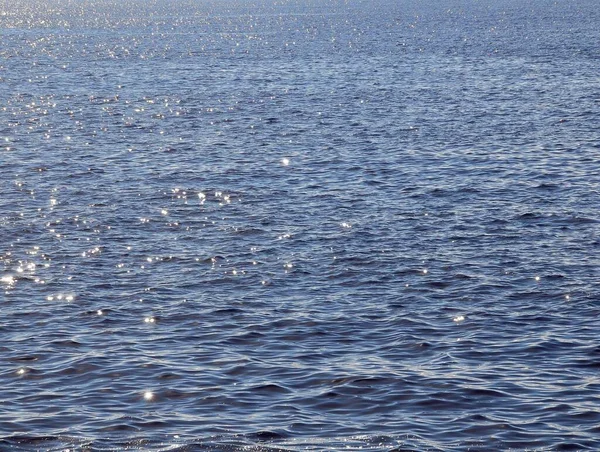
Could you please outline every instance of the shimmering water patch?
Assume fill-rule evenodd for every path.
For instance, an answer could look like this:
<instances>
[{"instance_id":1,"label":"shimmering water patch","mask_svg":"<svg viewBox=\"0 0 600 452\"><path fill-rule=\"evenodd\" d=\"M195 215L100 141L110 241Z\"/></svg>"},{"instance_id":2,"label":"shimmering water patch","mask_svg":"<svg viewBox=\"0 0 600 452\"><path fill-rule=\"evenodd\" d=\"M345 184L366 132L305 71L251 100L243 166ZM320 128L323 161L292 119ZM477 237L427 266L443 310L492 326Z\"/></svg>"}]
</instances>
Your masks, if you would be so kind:
<instances>
[{"instance_id":1,"label":"shimmering water patch","mask_svg":"<svg viewBox=\"0 0 600 452\"><path fill-rule=\"evenodd\" d=\"M596 450L598 430L597 260L598 182L594 179L598 150L597 8L594 2L546 3L485 2L471 5L341 2L144 2L81 4L58 0L49 5L17 0L0 10L2 41L0 69L0 285L0 382L0 448L11 450Z\"/></svg>"}]
</instances>

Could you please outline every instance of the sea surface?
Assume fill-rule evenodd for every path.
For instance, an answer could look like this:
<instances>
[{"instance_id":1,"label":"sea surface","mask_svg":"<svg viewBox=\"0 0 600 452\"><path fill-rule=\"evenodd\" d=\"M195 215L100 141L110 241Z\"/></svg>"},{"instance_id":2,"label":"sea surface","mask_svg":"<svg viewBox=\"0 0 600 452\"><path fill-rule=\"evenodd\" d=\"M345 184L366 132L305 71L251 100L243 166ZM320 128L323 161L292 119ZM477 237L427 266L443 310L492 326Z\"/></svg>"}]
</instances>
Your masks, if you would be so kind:
<instances>
[{"instance_id":1,"label":"sea surface","mask_svg":"<svg viewBox=\"0 0 600 452\"><path fill-rule=\"evenodd\" d=\"M425 0L247 0L132 0L0 0L0 451L565 451L600 450L600 9L596 0Z\"/></svg>"}]
</instances>

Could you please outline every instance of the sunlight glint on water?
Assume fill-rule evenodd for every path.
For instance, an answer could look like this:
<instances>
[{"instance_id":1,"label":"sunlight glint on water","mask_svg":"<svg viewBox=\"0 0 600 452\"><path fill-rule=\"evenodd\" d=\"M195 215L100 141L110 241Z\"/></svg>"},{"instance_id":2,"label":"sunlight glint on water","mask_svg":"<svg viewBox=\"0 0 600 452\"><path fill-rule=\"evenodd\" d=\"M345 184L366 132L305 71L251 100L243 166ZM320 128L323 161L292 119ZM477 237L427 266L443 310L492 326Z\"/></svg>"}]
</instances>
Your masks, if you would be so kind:
<instances>
[{"instance_id":1,"label":"sunlight glint on water","mask_svg":"<svg viewBox=\"0 0 600 452\"><path fill-rule=\"evenodd\" d=\"M17 0L0 5L0 291L0 450L169 450L190 448L240 450L598 450L598 409L598 184L595 166L600 157L598 53L599 20L596 2L454 2L222 1L88 2Z\"/></svg>"}]
</instances>

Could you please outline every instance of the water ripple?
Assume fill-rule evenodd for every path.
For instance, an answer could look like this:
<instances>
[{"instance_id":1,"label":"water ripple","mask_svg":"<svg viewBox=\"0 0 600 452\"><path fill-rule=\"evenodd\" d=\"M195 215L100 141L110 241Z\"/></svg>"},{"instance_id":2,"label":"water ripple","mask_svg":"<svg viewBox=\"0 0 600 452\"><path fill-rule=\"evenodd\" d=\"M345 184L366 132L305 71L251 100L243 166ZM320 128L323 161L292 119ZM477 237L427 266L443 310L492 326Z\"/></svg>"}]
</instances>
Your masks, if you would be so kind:
<instances>
[{"instance_id":1,"label":"water ripple","mask_svg":"<svg viewBox=\"0 0 600 452\"><path fill-rule=\"evenodd\" d=\"M2 42L0 72L0 218L0 382L0 449L19 450L248 450L259 451L334 450L436 451L489 450L597 450L600 429L597 283L598 183L594 178L598 152L597 7L592 1L549 5L537 0L529 4L424 5L302 2L223 5L218 2L101 2L95 5L17 0L0 15Z\"/></svg>"}]
</instances>

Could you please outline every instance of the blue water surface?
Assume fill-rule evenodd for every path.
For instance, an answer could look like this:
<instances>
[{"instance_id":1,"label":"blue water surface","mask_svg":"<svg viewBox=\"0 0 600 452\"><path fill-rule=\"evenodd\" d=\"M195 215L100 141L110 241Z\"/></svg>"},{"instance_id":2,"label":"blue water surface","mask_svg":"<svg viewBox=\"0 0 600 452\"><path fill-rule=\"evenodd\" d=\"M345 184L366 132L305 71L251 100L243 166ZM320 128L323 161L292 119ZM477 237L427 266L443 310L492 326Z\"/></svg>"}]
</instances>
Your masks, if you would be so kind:
<instances>
[{"instance_id":1,"label":"blue water surface","mask_svg":"<svg viewBox=\"0 0 600 452\"><path fill-rule=\"evenodd\" d=\"M113 450L395 451L596 450L600 449L600 259L600 11L596 1L441 1L191 0L121 1L11 0L0 4L0 450L108 451Z\"/></svg>"}]
</instances>

